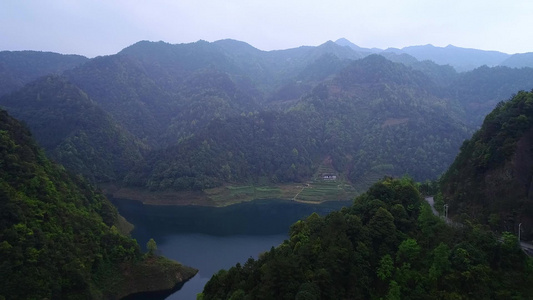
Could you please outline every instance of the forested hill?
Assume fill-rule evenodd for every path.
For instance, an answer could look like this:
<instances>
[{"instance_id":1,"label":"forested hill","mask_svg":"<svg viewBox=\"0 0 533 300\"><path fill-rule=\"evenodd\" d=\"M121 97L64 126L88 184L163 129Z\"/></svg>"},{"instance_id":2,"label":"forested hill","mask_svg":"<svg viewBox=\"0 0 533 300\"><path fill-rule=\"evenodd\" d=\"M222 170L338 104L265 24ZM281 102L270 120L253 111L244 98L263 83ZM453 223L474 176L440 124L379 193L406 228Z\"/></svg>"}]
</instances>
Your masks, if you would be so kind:
<instances>
[{"instance_id":1,"label":"forested hill","mask_svg":"<svg viewBox=\"0 0 533 300\"><path fill-rule=\"evenodd\" d=\"M173 144L181 138L190 135L214 118L223 118L260 109L255 100L257 92L255 87L245 80L239 80L238 74L226 72L232 67L226 67L225 59L219 58L218 52L203 52L203 43L179 47L167 44L139 43L114 56L97 58L80 67L64 73L68 80L83 90L103 109L107 112L126 129L140 139L153 146L160 147Z\"/></svg>"},{"instance_id":2,"label":"forested hill","mask_svg":"<svg viewBox=\"0 0 533 300\"><path fill-rule=\"evenodd\" d=\"M117 211L107 199L79 177L70 176L63 168L50 162L32 138L28 130L4 111L0 111L0 299L116 299L134 292L171 289L178 283L191 277L196 271L171 261L141 254L137 242L119 232L125 222L119 219Z\"/></svg>"},{"instance_id":3,"label":"forested hill","mask_svg":"<svg viewBox=\"0 0 533 300\"><path fill-rule=\"evenodd\" d=\"M55 76L47 76L29 84L23 89L0 98L0 104L15 117L25 121L41 146L45 149L48 156L63 165L72 172L82 175L92 181L105 182L121 180L137 161L141 160L149 148L122 128L112 117L89 98L87 94L61 77Z\"/></svg>"},{"instance_id":4,"label":"forested hill","mask_svg":"<svg viewBox=\"0 0 533 300\"><path fill-rule=\"evenodd\" d=\"M30 51L0 51L0 96L16 90L20 88L24 85L42 76L53 74L59 74L66 70L71 69L88 61L89 59L83 56L77 55L64 55L50 52Z\"/></svg>"},{"instance_id":5,"label":"forested hill","mask_svg":"<svg viewBox=\"0 0 533 300\"><path fill-rule=\"evenodd\" d=\"M494 105L517 91L533 89L533 69L492 68L484 67L458 74L451 66L441 66L429 61L419 61L404 53L384 52L380 55L371 55L367 48L356 50L330 42L317 46L275 51L262 51L240 41L223 40L210 43L205 41L174 45L162 42L139 42L114 55L93 58L64 71L60 77L48 77L26 85L17 92L0 98L0 105L27 123L50 155L73 172L80 173L97 182L123 183L153 189L200 189L227 184L247 184L260 182L297 183L320 177L325 161L329 172L336 173L344 183L360 185L364 189L381 176L410 174L417 180L433 179L445 170L457 152L462 141L470 135ZM63 70L64 65L60 60L54 69ZM30 64L36 72L40 69Z\"/></svg>"},{"instance_id":6,"label":"forested hill","mask_svg":"<svg viewBox=\"0 0 533 300\"><path fill-rule=\"evenodd\" d=\"M244 265L238 264L228 270L221 270L208 281L200 298L206 300L215 299L528 299L533 292L533 260L521 251L514 235L504 235L501 241L479 227L465 226L457 228L446 225L444 221L433 215L429 206L421 197L413 182L406 178L396 181L389 178L376 183L365 193L357 198L352 205L323 217L313 214L306 219L297 222L291 226L288 239L279 246L263 254L256 260L250 258Z\"/></svg>"},{"instance_id":7,"label":"forested hill","mask_svg":"<svg viewBox=\"0 0 533 300\"><path fill-rule=\"evenodd\" d=\"M441 187L445 202L448 203L450 215L459 217L461 215L491 226L495 230L518 233L518 223L522 223L522 237L526 240L531 240L533 236L533 136L533 92L520 92L508 101L499 103L495 109L486 117L480 130L476 132L470 140L464 142L456 159L442 178Z\"/></svg>"},{"instance_id":8,"label":"forested hill","mask_svg":"<svg viewBox=\"0 0 533 300\"><path fill-rule=\"evenodd\" d=\"M354 62L344 69L333 79L322 83L283 112L262 112L211 121L205 129L174 146L157 151L142 164L138 165L125 180L127 184L149 188L153 190L168 189L204 189L218 186L226 182L265 182L278 183L300 182L315 176L323 160L331 160L335 172L353 182L389 175L411 174L420 180L437 176L447 168L462 140L468 137L468 130L454 114L454 108L448 103L435 95L435 85L422 73L379 56L370 56Z\"/></svg>"},{"instance_id":9,"label":"forested hill","mask_svg":"<svg viewBox=\"0 0 533 300\"><path fill-rule=\"evenodd\" d=\"M491 68L484 66L468 72L463 73L451 83L449 91L451 97L455 97L464 109L466 116L467 123L476 126L482 125L483 118L493 110L497 103L510 98L512 95L521 90L531 90L533 87L533 68L526 68L514 69L506 67L497 67Z\"/></svg>"}]
</instances>

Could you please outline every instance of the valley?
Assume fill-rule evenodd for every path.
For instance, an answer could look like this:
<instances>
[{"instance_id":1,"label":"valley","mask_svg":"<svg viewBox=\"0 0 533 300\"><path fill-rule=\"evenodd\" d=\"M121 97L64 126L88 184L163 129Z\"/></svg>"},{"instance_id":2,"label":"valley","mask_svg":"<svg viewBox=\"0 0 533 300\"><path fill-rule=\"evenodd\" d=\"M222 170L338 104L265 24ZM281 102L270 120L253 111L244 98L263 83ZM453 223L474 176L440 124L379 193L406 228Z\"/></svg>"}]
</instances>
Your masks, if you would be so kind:
<instances>
[{"instance_id":1,"label":"valley","mask_svg":"<svg viewBox=\"0 0 533 300\"><path fill-rule=\"evenodd\" d=\"M161 42L139 42L113 55L91 59L63 72L60 76L45 76L12 93L4 92L0 105L16 117L25 121L50 156L70 170L95 182L154 192L199 192L209 190L223 198L232 193L228 186L258 186L281 190L276 196L293 199L292 188L296 185L312 185L324 161L328 161L328 169L342 179L342 189L330 189L334 198L351 196L361 192L384 175L400 176L406 173L421 181L437 178L451 162L463 140L469 137L492 106L522 89L529 89L533 81L529 68L482 67L461 74L449 67L389 52L378 55L329 42L319 46L266 52L239 41L223 40L211 43L200 41L195 43L174 45ZM322 189L303 189L303 201L324 201ZM478 73L483 73L484 81L478 81ZM244 191L238 195L250 199ZM500 83L487 86L491 80Z\"/></svg>"},{"instance_id":2,"label":"valley","mask_svg":"<svg viewBox=\"0 0 533 300\"><path fill-rule=\"evenodd\" d=\"M5 286L0 286L0 296L17 294L19 299L82 296L95 299L158 294L167 297L181 287L189 298L201 292L199 299L278 297L314 299L399 299L400 295L454 299L492 297L496 299L524 298L532 289L522 284L531 279L531 259L521 252L515 236L518 231L522 243L533 239L532 173L533 105L533 72L527 56L453 47L417 46L385 50L361 48L344 39L314 47L308 46L265 52L238 40L176 44L140 41L114 54L92 58L43 52L0 52L0 100L1 126L0 254L11 259L0 265ZM421 196L422 188L440 205L450 205L450 218L464 226L456 228L435 217ZM139 275L152 273L166 284L155 287ZM152 237L159 245L157 256L144 247ZM16 288L23 281L34 288L30 293ZM509 274L522 278L520 284L507 280ZM136 226L131 234L122 229L130 227L123 217Z\"/></svg>"}]
</instances>

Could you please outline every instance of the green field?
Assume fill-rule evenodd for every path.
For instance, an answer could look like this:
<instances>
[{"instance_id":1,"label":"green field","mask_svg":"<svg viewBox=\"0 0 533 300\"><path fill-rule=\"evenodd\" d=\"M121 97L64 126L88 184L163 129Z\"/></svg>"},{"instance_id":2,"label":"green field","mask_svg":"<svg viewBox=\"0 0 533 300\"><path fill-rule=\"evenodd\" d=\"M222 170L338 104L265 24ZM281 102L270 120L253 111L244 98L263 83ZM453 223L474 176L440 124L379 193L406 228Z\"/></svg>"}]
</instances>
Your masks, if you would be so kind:
<instances>
[{"instance_id":1,"label":"green field","mask_svg":"<svg viewBox=\"0 0 533 300\"><path fill-rule=\"evenodd\" d=\"M205 194L218 206L223 206L246 201L250 201L256 199L286 199L286 194L281 186L263 186L245 185L241 186L231 185L205 190Z\"/></svg>"},{"instance_id":2,"label":"green field","mask_svg":"<svg viewBox=\"0 0 533 300\"><path fill-rule=\"evenodd\" d=\"M340 181L315 181L303 187L301 191L296 195L295 194L294 200L298 201L309 202L316 202L318 203L326 201L346 200L350 200L359 194L357 192L353 187L353 186Z\"/></svg>"},{"instance_id":3,"label":"green field","mask_svg":"<svg viewBox=\"0 0 533 300\"><path fill-rule=\"evenodd\" d=\"M293 200L303 202L320 203L326 201L349 200L353 199L358 193L351 185L336 181L319 181L302 184L291 184L271 186L254 186L250 185L240 186L231 185L207 190L203 192L218 206L223 206L246 201L250 201L256 199L280 199Z\"/></svg>"},{"instance_id":4,"label":"green field","mask_svg":"<svg viewBox=\"0 0 533 300\"><path fill-rule=\"evenodd\" d=\"M316 173L308 182L302 183L275 185L268 184L268 180L260 181L259 185L228 185L203 191L216 206L223 206L256 199L283 199L309 203L321 203L327 201L352 200L358 195L366 191L369 186L383 177L384 172L380 170L373 170L367 173L357 183L352 184L347 180L332 167L329 157L327 157L317 169ZM324 179L326 176L335 176L335 179Z\"/></svg>"},{"instance_id":5,"label":"green field","mask_svg":"<svg viewBox=\"0 0 533 300\"><path fill-rule=\"evenodd\" d=\"M326 201L351 200L365 191L373 183L383 177L381 173L376 172L366 176L359 181L353 184L339 176L334 180L324 180L322 176L317 175L312 179L304 183L279 184L245 185L227 185L202 191L183 191L153 192L142 190L126 188L108 187L102 187L108 195L112 195L117 198L137 200L147 204L160 205L192 205L215 206L225 206L242 202L251 201L257 199L276 199L291 200L308 203L321 203Z\"/></svg>"}]
</instances>

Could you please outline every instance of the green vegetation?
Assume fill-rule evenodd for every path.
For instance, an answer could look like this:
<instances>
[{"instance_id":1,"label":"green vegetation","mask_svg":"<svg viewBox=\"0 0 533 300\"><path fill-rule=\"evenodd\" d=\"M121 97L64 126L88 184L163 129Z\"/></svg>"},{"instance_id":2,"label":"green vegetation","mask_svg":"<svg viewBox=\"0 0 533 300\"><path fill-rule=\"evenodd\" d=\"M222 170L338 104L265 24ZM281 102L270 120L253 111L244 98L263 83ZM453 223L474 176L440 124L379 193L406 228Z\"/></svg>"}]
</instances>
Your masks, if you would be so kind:
<instances>
[{"instance_id":1,"label":"green vegetation","mask_svg":"<svg viewBox=\"0 0 533 300\"><path fill-rule=\"evenodd\" d=\"M318 184L318 189L304 189L302 196L313 202L351 196L350 185L358 193L365 190L379 178L407 174L420 181L436 178L446 170L461 145L493 105L520 89L530 89L533 84L533 69L490 68L484 67L458 74L451 66L441 66L429 61L418 61L410 55L383 52L381 57L328 42L317 47L303 47L280 51L261 51L239 41L224 40L211 43L205 41L176 45L143 41L126 48L117 54L88 60L78 57L40 55L48 61L35 64L38 54L19 52L0 56L0 77L3 65L8 66L6 76L16 78L10 70L20 68L25 77L21 85L36 77L26 76L32 72L62 72L61 76L47 76L25 86L17 92L0 98L0 104L28 125L51 158L63 164L71 172L83 175L93 183L107 183L155 193L180 192L183 196L229 186L285 186L312 183L324 160L330 160L331 172L344 180L339 188ZM23 64L25 54L31 63Z\"/></svg>"},{"instance_id":2,"label":"green vegetation","mask_svg":"<svg viewBox=\"0 0 533 300\"><path fill-rule=\"evenodd\" d=\"M167 280L156 288L169 289L194 275L195 271L172 261L149 261L140 251L136 241L120 233L118 228L124 228L116 210L110 202L80 177L70 176L62 167L50 162L32 139L28 130L4 111L0 110L0 255L0 298L14 299L113 299L134 292L154 289L138 280L135 284L127 279L136 276L127 270L134 270L148 276L174 278L173 283ZM157 264L162 264L174 272L170 274L161 271ZM111 287L108 282L117 282Z\"/></svg>"},{"instance_id":3,"label":"green vegetation","mask_svg":"<svg viewBox=\"0 0 533 300\"><path fill-rule=\"evenodd\" d=\"M287 197L283 194L282 187L278 186L261 186L249 185L239 186L229 185L206 190L204 191L210 199L218 206L224 206L241 202L254 200L257 199L286 199Z\"/></svg>"},{"instance_id":4,"label":"green vegetation","mask_svg":"<svg viewBox=\"0 0 533 300\"><path fill-rule=\"evenodd\" d=\"M513 94L521 90L530 90L533 86L531 80L533 77L533 68L522 68L514 69L506 67L497 67L491 68L484 66L468 72L464 73L455 79L450 89L450 93L456 95L458 101L464 109L466 114L465 122L477 126L481 124L486 115L490 113L499 102L508 98Z\"/></svg>"},{"instance_id":5,"label":"green vegetation","mask_svg":"<svg viewBox=\"0 0 533 300\"><path fill-rule=\"evenodd\" d=\"M64 71L75 67L81 65L90 59L79 55L65 55L57 53L36 51L0 51L0 96L10 93L22 87L26 84L42 76L53 74L59 74Z\"/></svg>"},{"instance_id":6,"label":"green vegetation","mask_svg":"<svg viewBox=\"0 0 533 300\"><path fill-rule=\"evenodd\" d=\"M522 223L522 237L527 240L533 239L533 200L531 194L531 184L533 177L533 146L533 92L520 92L508 101L499 103L495 109L486 117L480 130L476 132L470 140L465 141L458 156L447 172L442 176L441 187L445 202L449 204L449 211L451 215L460 216L488 225L494 230L518 233L518 224Z\"/></svg>"},{"instance_id":7,"label":"green vegetation","mask_svg":"<svg viewBox=\"0 0 533 300\"><path fill-rule=\"evenodd\" d=\"M153 238L149 238L151 239L147 242L147 246L148 254L152 256L156 254L155 253L157 250L157 245L154 239Z\"/></svg>"},{"instance_id":8,"label":"green vegetation","mask_svg":"<svg viewBox=\"0 0 533 300\"><path fill-rule=\"evenodd\" d=\"M70 172L81 175L93 182L99 182L120 181L138 160L142 160L143 154L147 152L147 147L122 128L105 112L90 99L87 94L61 77L55 76L47 76L29 84L22 90L0 98L0 105L4 106L15 118L25 121L39 143L45 150L49 157L65 166Z\"/></svg>"},{"instance_id":9,"label":"green vegetation","mask_svg":"<svg viewBox=\"0 0 533 300\"><path fill-rule=\"evenodd\" d=\"M324 199L333 200L344 200L353 198L354 196L358 194L357 192L351 185L341 181L330 181L320 180L304 185L299 193L295 195L294 200L299 201L315 203L321 203Z\"/></svg>"},{"instance_id":10,"label":"green vegetation","mask_svg":"<svg viewBox=\"0 0 533 300\"><path fill-rule=\"evenodd\" d=\"M273 112L265 111L210 121L206 128L170 147L153 152L142 164L138 164L124 181L127 185L147 188L151 190L204 190L227 184L258 183L266 180L267 185L284 184L296 182L306 183L318 173L323 161L328 160L329 171L344 179L347 185L356 185L361 192L377 179L385 175L401 176L407 172L419 180L435 177L446 169L461 141L468 136L468 130L452 115L447 112L447 104L432 96L429 81L423 74L378 56L371 56L353 63L333 79L317 86L313 91L283 112ZM303 190L312 194L313 201L342 197L345 187L330 189L334 195L325 194L321 197L309 189Z\"/></svg>"},{"instance_id":11,"label":"green vegetation","mask_svg":"<svg viewBox=\"0 0 533 300\"><path fill-rule=\"evenodd\" d=\"M377 183L355 200L352 206L322 217L315 214L293 224L290 230L290 238L281 245L263 254L256 260L250 258L244 265L238 264L228 270L221 270L210 279L198 299L417 299L527 299L532 292L533 260L525 255L519 247L514 236L507 234L501 242L489 232L468 223L461 227L450 227L432 213L430 207L422 198L411 179L395 179L387 178Z\"/></svg>"}]
</instances>

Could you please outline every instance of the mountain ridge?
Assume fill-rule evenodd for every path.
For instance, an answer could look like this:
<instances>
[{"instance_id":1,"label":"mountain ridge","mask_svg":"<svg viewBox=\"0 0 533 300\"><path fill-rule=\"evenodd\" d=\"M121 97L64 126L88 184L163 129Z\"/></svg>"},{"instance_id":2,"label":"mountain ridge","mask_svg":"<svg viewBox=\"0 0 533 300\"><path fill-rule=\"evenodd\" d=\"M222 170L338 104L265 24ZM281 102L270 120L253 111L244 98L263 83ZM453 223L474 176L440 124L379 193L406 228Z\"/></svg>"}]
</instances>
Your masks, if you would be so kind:
<instances>
[{"instance_id":1,"label":"mountain ridge","mask_svg":"<svg viewBox=\"0 0 533 300\"><path fill-rule=\"evenodd\" d=\"M129 183L155 189L172 187L175 180L189 182L177 185L200 188L232 184L256 184L260 181L296 184L321 177L314 173L327 157L344 183L366 186L379 175L400 175L408 171L418 180L430 179L441 173L452 160L462 140L472 132L492 106L521 89L533 89L533 73L531 68L481 67L471 71L459 73L449 66L441 66L429 61L420 61L407 54L387 53L366 55L330 41L316 47L302 47L286 50L262 51L237 40L223 40L211 43L204 41L186 44L141 41L114 55L95 58L62 73L63 78L83 93L118 126L148 149L129 171L142 170L130 176L104 176L106 169L101 167L91 178L117 178L115 184ZM201 158L216 164L213 169L195 170L192 177L191 167L199 161L193 154L209 150L207 146L218 148L222 154ZM241 130L253 136L255 129L265 131L262 141L243 140L234 135ZM277 161L271 165L249 161L264 149L269 149L262 159ZM277 150L272 145L289 146L280 157L271 157ZM205 131L216 126L219 135L226 138L223 142ZM270 124L268 120L276 120L294 129L291 133L280 126ZM176 173L170 171L176 162L189 166ZM147 161L154 162L165 157L168 161L158 161L159 168L146 165ZM284 166L273 172L272 165ZM290 117L306 125L294 124ZM122 140L117 130L112 136ZM26 115L28 124L35 120ZM437 126L430 127L432 117ZM184 178L173 178L182 173ZM103 151L109 146L101 144ZM243 148L236 141L247 145ZM60 101L49 104L61 105Z\"/></svg>"},{"instance_id":2,"label":"mountain ridge","mask_svg":"<svg viewBox=\"0 0 533 300\"><path fill-rule=\"evenodd\" d=\"M0 238L0 281L0 298L11 299L119 299L129 294L142 291L171 290L177 284L194 276L196 270L167 259L143 255L136 241L119 232L121 220L115 207L102 194L80 177L71 175L61 166L49 161L33 139L28 129L10 116L4 110L0 110ZM144 276L156 278L157 283L140 280Z\"/></svg>"},{"instance_id":3,"label":"mountain ridge","mask_svg":"<svg viewBox=\"0 0 533 300\"><path fill-rule=\"evenodd\" d=\"M530 241L533 236L533 195L532 190L533 174L530 169L533 165L532 157L533 131L533 93L521 91L507 101L500 102L496 107L485 119L480 129L475 133L471 139L464 142L456 159L441 179L441 188L445 203L449 204L450 215L462 218L472 219L480 223L490 226L493 230L502 231L517 232L519 223L522 223L522 238Z\"/></svg>"}]
</instances>

